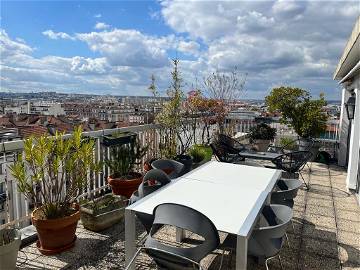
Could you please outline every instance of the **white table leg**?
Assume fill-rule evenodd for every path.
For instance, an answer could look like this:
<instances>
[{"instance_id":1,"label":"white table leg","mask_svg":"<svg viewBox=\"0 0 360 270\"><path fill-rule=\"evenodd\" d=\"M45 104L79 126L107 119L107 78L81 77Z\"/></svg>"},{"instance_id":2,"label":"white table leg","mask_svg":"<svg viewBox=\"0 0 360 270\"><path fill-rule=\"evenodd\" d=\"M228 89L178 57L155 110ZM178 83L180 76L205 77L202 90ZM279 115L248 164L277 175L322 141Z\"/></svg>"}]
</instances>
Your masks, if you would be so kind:
<instances>
[{"instance_id":1,"label":"white table leg","mask_svg":"<svg viewBox=\"0 0 360 270\"><path fill-rule=\"evenodd\" d=\"M238 235L237 238L236 257L236 270L246 270L247 268L247 250L248 242L246 238Z\"/></svg>"},{"instance_id":2,"label":"white table leg","mask_svg":"<svg viewBox=\"0 0 360 270\"><path fill-rule=\"evenodd\" d=\"M176 228L176 241L178 242L182 242L185 237L185 230L180 228Z\"/></svg>"},{"instance_id":3,"label":"white table leg","mask_svg":"<svg viewBox=\"0 0 360 270\"><path fill-rule=\"evenodd\" d=\"M270 205L271 203L271 192L270 192L267 197L266 200L265 205Z\"/></svg>"},{"instance_id":4,"label":"white table leg","mask_svg":"<svg viewBox=\"0 0 360 270\"><path fill-rule=\"evenodd\" d=\"M135 239L135 212L130 210L125 209L125 261L126 267L134 255L135 253L136 246ZM132 270L135 269L135 263L133 263L131 267L128 269Z\"/></svg>"}]
</instances>

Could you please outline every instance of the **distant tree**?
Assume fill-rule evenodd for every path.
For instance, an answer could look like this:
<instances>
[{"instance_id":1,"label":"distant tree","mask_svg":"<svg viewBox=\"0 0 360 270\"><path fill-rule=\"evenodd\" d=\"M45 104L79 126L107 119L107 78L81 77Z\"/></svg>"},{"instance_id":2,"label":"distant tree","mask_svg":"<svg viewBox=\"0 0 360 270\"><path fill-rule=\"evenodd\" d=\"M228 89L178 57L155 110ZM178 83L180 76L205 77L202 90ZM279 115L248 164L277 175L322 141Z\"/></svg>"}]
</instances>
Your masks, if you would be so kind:
<instances>
[{"instance_id":1,"label":"distant tree","mask_svg":"<svg viewBox=\"0 0 360 270\"><path fill-rule=\"evenodd\" d=\"M157 90L155 83L155 76L153 73L151 76L151 82L148 88L154 97L158 97L159 96L159 92Z\"/></svg>"},{"instance_id":2,"label":"distant tree","mask_svg":"<svg viewBox=\"0 0 360 270\"><path fill-rule=\"evenodd\" d=\"M244 90L246 79L246 75L241 77L236 68L235 68L230 72L219 72L218 70L210 74L204 78L204 84L209 97L218 100L225 102L229 102L240 98Z\"/></svg>"},{"instance_id":3,"label":"distant tree","mask_svg":"<svg viewBox=\"0 0 360 270\"><path fill-rule=\"evenodd\" d=\"M219 128L220 133L225 133L225 128L224 128L226 116L230 110L230 106L233 101L240 99L243 92L246 80L246 75L241 77L238 73L236 67L230 72L222 72L216 71L210 74L204 78L204 82L205 90L209 97L213 100L217 102L215 113L217 113L217 121Z\"/></svg>"},{"instance_id":4,"label":"distant tree","mask_svg":"<svg viewBox=\"0 0 360 270\"><path fill-rule=\"evenodd\" d=\"M326 103L323 92L320 94L319 99L313 99L309 92L303 89L284 86L272 89L270 94L265 98L266 104L271 112L278 111L283 115L281 119L282 123L291 125L299 136L305 138L318 136L325 131L328 117L327 113L323 110Z\"/></svg>"}]
</instances>

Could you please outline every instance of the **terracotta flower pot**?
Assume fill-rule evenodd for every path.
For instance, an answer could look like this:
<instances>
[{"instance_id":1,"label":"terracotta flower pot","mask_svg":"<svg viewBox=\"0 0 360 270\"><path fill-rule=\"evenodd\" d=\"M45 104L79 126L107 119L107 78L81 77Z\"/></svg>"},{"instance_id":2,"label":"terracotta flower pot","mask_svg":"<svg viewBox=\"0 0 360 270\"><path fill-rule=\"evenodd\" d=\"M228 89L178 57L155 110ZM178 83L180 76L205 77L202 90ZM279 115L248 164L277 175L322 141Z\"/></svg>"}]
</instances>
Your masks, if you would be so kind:
<instances>
[{"instance_id":1,"label":"terracotta flower pot","mask_svg":"<svg viewBox=\"0 0 360 270\"><path fill-rule=\"evenodd\" d=\"M76 205L76 212L69 216L63 218L55 219L40 219L39 217L40 207L34 210L31 215L32 224L36 227L39 239L37 243L38 248L41 253L45 255L51 255L59 253L69 249L73 247L75 243L76 238L75 233L78 221L80 218L80 214L79 207L80 206Z\"/></svg>"},{"instance_id":2,"label":"terracotta flower pot","mask_svg":"<svg viewBox=\"0 0 360 270\"><path fill-rule=\"evenodd\" d=\"M135 172L131 172L130 174L132 177L132 179L128 179L114 178L113 176L109 176L108 178L108 182L112 189L114 195L120 195L124 196L129 199L133 193L133 192L137 190L139 185L141 184L143 176L139 173Z\"/></svg>"}]
</instances>

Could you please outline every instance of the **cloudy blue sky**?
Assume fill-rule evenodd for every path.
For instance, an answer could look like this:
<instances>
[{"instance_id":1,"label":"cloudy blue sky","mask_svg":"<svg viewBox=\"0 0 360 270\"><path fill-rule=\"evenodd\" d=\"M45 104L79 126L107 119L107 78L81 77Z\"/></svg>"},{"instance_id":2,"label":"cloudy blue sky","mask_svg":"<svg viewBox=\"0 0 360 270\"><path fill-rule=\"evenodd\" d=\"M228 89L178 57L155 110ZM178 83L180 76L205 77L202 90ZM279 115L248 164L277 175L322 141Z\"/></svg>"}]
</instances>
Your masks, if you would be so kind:
<instances>
[{"instance_id":1,"label":"cloudy blue sky","mask_svg":"<svg viewBox=\"0 0 360 270\"><path fill-rule=\"evenodd\" d=\"M240 74L247 74L246 91L243 98L263 98L271 88L280 85L298 86L310 90L314 96L323 91L329 99L340 99L340 92L337 83L332 80L332 75L357 17L360 13L360 6L358 1L231 1L165 1L158 1L14 1L1 1L0 39L1 91L27 92L42 91L127 95L149 95L148 89L151 73L155 75L159 89L164 90L169 84L171 59L177 56L180 60L180 66L185 85L183 90L188 91L195 85L202 87L202 78L214 70L227 71L237 67Z\"/></svg>"}]
</instances>

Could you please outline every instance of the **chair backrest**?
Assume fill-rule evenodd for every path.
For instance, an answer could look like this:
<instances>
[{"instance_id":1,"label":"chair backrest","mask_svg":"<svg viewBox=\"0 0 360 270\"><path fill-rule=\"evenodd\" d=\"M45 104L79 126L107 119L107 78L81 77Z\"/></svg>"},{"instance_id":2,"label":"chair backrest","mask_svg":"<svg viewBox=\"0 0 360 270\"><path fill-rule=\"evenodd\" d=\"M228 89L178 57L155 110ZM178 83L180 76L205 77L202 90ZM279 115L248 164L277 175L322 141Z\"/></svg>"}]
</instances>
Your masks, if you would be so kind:
<instances>
[{"instance_id":1,"label":"chair backrest","mask_svg":"<svg viewBox=\"0 0 360 270\"><path fill-rule=\"evenodd\" d=\"M282 246L284 241L284 237L288 226L291 221L292 215L292 210L288 206L272 204L268 206L265 206L262 212L264 216L268 221L268 225L259 227L254 229L252 235L252 241L250 242L251 248L256 255L261 256L268 258L273 256L277 254L280 250Z\"/></svg>"},{"instance_id":2,"label":"chair backrest","mask_svg":"<svg viewBox=\"0 0 360 270\"><path fill-rule=\"evenodd\" d=\"M141 198L146 196L154 191L171 182L171 181L167 174L161 170L157 169L153 169L149 171L148 171L143 178L143 180L138 189L139 195ZM151 183L152 185L149 184L149 181L153 181L156 183Z\"/></svg>"},{"instance_id":3,"label":"chair backrest","mask_svg":"<svg viewBox=\"0 0 360 270\"><path fill-rule=\"evenodd\" d=\"M226 155L227 155L226 151L224 147L221 147L221 145L217 143L211 143L210 146L217 160L222 162L226 162Z\"/></svg>"},{"instance_id":4,"label":"chair backrest","mask_svg":"<svg viewBox=\"0 0 360 270\"><path fill-rule=\"evenodd\" d=\"M218 137L218 143L225 145L230 148L231 148L237 152L242 151L246 149L244 145L233 138L227 135L223 134L219 134Z\"/></svg>"},{"instance_id":5,"label":"chair backrest","mask_svg":"<svg viewBox=\"0 0 360 270\"><path fill-rule=\"evenodd\" d=\"M160 160L153 161L151 164L151 166L155 169L159 169L163 171L167 174L170 179L174 179L183 175L184 171L184 164L181 163L177 161L169 159L158 159Z\"/></svg>"},{"instance_id":6,"label":"chair backrest","mask_svg":"<svg viewBox=\"0 0 360 270\"><path fill-rule=\"evenodd\" d=\"M218 161L230 163L237 161L239 161L244 160L239 153L238 151L234 152L234 150L229 148L228 146L221 144L217 142L215 142L211 144L210 145L215 156Z\"/></svg>"},{"instance_id":7,"label":"chair backrest","mask_svg":"<svg viewBox=\"0 0 360 270\"><path fill-rule=\"evenodd\" d=\"M135 202L153 192L167 184L171 182L171 181L167 174L161 170L157 169L153 169L149 171L148 171L143 178L142 182L139 186L137 190L137 191L134 192L129 201L129 205ZM149 182L151 181L152 183Z\"/></svg>"},{"instance_id":8,"label":"chair backrest","mask_svg":"<svg viewBox=\"0 0 360 270\"><path fill-rule=\"evenodd\" d=\"M277 184L277 190L274 190L271 195L271 199L275 202L281 204L283 203L287 205L286 202L282 202L287 200L292 200L297 196L298 190L302 187L302 183L301 181L296 179L292 180L288 179L290 180L279 180Z\"/></svg>"},{"instance_id":9,"label":"chair backrest","mask_svg":"<svg viewBox=\"0 0 360 270\"><path fill-rule=\"evenodd\" d=\"M287 228L287 225L291 222L292 216L292 210L290 207L283 205L274 204L270 204L270 205L264 207L263 212L266 211L268 216L270 211L271 212L274 220L275 218L276 224L257 228L254 229L254 232L258 235L264 236L264 238L279 238L284 236ZM269 220L270 224L274 222Z\"/></svg>"},{"instance_id":10,"label":"chair backrest","mask_svg":"<svg viewBox=\"0 0 360 270\"><path fill-rule=\"evenodd\" d=\"M307 151L296 151L287 153L273 159L272 161L276 166L277 168L285 171L290 173L294 173L299 171L306 163L310 159L312 155L311 152Z\"/></svg>"},{"instance_id":11,"label":"chair backrest","mask_svg":"<svg viewBox=\"0 0 360 270\"><path fill-rule=\"evenodd\" d=\"M151 193L157 190L171 182L169 178L166 173L161 170L157 169L152 169L146 173L141 184L139 185L138 190L133 193L129 200L129 205L130 205L145 197ZM153 215L142 213L136 213L137 218L138 218L145 228L147 232L149 232L153 223L153 219L154 219ZM152 182L151 184L148 182Z\"/></svg>"},{"instance_id":12,"label":"chair backrest","mask_svg":"<svg viewBox=\"0 0 360 270\"><path fill-rule=\"evenodd\" d=\"M148 237L145 243L145 248L150 256L153 257L159 266L166 267L170 269L175 269L170 266L179 265L179 269L186 269L188 265L190 270L193 264L188 261L198 262L218 247L220 242L217 230L213 223L203 214L193 209L183 205L168 203L158 205L153 211L154 221ZM154 238L154 233L156 233L159 227L159 226L168 225L178 227L193 232L204 238L202 243L194 247L186 248L165 245Z\"/></svg>"}]
</instances>

